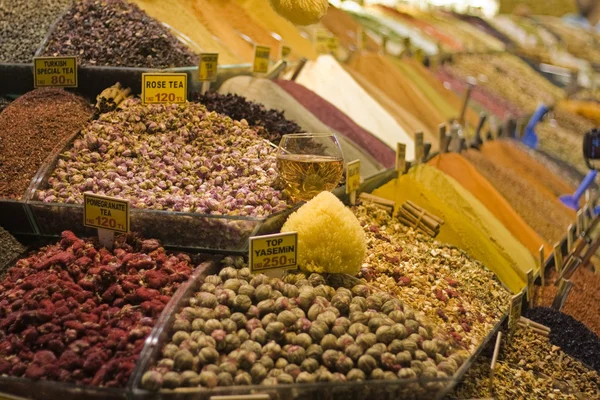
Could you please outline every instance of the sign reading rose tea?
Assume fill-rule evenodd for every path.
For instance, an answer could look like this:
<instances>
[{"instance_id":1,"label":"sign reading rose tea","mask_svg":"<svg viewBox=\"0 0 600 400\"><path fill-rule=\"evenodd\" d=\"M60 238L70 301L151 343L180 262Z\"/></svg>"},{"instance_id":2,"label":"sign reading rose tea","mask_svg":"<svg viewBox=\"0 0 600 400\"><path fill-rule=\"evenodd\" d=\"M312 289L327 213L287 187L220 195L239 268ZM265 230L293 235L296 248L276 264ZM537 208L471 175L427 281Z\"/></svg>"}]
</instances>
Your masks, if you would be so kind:
<instances>
[{"instance_id":1,"label":"sign reading rose tea","mask_svg":"<svg viewBox=\"0 0 600 400\"><path fill-rule=\"evenodd\" d=\"M128 200L119 199L106 196L97 195L89 193L84 193L84 226L118 232L127 233L130 229L129 211L130 207Z\"/></svg>"},{"instance_id":2,"label":"sign reading rose tea","mask_svg":"<svg viewBox=\"0 0 600 400\"><path fill-rule=\"evenodd\" d=\"M258 273L268 270L288 270L297 268L297 259L298 237L296 232L259 236L250 237L249 262L249 267L253 273Z\"/></svg>"},{"instance_id":3,"label":"sign reading rose tea","mask_svg":"<svg viewBox=\"0 0 600 400\"><path fill-rule=\"evenodd\" d=\"M156 104L177 103L184 103L187 99L187 73L142 73L142 101L146 104L152 103Z\"/></svg>"},{"instance_id":4,"label":"sign reading rose tea","mask_svg":"<svg viewBox=\"0 0 600 400\"><path fill-rule=\"evenodd\" d=\"M34 57L34 87L78 87L77 57L75 57Z\"/></svg>"}]
</instances>

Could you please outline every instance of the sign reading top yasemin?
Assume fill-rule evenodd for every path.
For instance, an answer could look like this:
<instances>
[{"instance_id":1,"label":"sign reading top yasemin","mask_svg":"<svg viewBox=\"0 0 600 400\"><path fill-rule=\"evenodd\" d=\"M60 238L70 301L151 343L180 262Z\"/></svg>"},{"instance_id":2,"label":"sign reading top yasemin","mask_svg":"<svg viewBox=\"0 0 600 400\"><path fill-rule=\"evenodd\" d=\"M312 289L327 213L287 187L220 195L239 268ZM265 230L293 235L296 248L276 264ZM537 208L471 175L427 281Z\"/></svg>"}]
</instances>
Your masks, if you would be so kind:
<instances>
[{"instance_id":1,"label":"sign reading top yasemin","mask_svg":"<svg viewBox=\"0 0 600 400\"><path fill-rule=\"evenodd\" d=\"M78 87L77 57L75 57L34 57L34 87Z\"/></svg>"},{"instance_id":2,"label":"sign reading top yasemin","mask_svg":"<svg viewBox=\"0 0 600 400\"><path fill-rule=\"evenodd\" d=\"M250 268L253 273L259 273L268 270L287 270L297 268L297 259L298 237L296 232L290 232L271 235L257 236L250 238L249 263Z\"/></svg>"}]
</instances>

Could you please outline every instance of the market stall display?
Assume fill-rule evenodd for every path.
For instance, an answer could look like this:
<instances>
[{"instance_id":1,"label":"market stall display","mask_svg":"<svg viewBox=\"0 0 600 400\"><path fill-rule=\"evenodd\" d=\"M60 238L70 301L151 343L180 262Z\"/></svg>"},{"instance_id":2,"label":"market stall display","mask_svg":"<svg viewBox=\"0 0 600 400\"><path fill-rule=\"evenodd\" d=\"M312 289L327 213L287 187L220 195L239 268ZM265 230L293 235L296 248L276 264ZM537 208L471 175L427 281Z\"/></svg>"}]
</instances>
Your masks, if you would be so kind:
<instances>
[{"instance_id":1,"label":"market stall display","mask_svg":"<svg viewBox=\"0 0 600 400\"><path fill-rule=\"evenodd\" d=\"M513 292L518 292L525 286L527 270L538 268L532 255L479 200L459 183L436 168L426 165L422 165L412 169L407 173L375 190L372 194L394 201L399 204L409 200L431 212L446 221L436 239L455 246L463 250L473 258L480 261L495 274Z\"/></svg>"},{"instance_id":2,"label":"market stall display","mask_svg":"<svg viewBox=\"0 0 600 400\"><path fill-rule=\"evenodd\" d=\"M194 268L188 255L173 255L166 252L157 240L144 240L133 235L124 235L116 238L114 251L96 247L96 243L78 238L70 232L63 232L61 242L43 248L20 260L8 270L1 282L0 300L1 310L0 329L2 333L0 370L3 375L22 377L34 381L39 379L106 387L125 387L146 339L162 311L181 283L187 281Z\"/></svg>"},{"instance_id":3,"label":"market stall display","mask_svg":"<svg viewBox=\"0 0 600 400\"><path fill-rule=\"evenodd\" d=\"M157 68L192 66L196 65L198 60L194 52L183 44L164 26L150 17L137 6L124 0L109 0L102 2L91 0L81 0L74 3L60 19L52 31L42 51L43 56L77 56L80 64L91 65Z\"/></svg>"},{"instance_id":4,"label":"market stall display","mask_svg":"<svg viewBox=\"0 0 600 400\"><path fill-rule=\"evenodd\" d=\"M26 191L38 170L56 148L77 133L90 119L92 115L92 109L84 99L60 89L46 88L34 90L20 97L9 105L0 115L0 137L2 141L0 171L0 197L11 199L21 199L26 195Z\"/></svg>"}]
</instances>

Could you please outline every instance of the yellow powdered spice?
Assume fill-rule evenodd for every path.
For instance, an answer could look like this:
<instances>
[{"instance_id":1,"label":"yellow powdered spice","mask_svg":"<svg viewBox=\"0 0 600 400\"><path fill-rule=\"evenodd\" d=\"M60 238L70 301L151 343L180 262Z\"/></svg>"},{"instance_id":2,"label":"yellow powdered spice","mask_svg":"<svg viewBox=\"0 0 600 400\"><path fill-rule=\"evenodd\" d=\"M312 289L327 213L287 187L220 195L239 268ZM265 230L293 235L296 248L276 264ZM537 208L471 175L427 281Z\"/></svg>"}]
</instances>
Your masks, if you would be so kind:
<instances>
[{"instance_id":1,"label":"yellow powdered spice","mask_svg":"<svg viewBox=\"0 0 600 400\"><path fill-rule=\"evenodd\" d=\"M268 31L276 33L282 37L284 41L292 48L292 53L312 60L316 59L317 55L313 45L311 41L301 36L299 30L290 22L286 20L275 12L271 7L268 0L236 0L255 21L257 24L261 25Z\"/></svg>"},{"instance_id":2,"label":"yellow powdered spice","mask_svg":"<svg viewBox=\"0 0 600 400\"><path fill-rule=\"evenodd\" d=\"M545 254L549 254L553 250L548 243L542 239L540 235L531 227L525 221L512 207L508 202L483 175L481 175L471 163L461 155L456 153L446 153L435 157L427 163L437 168L457 181L483 204L487 207L488 210L496 216L513 235L517 239L535 256L538 254L540 246L544 246Z\"/></svg>"},{"instance_id":3,"label":"yellow powdered spice","mask_svg":"<svg viewBox=\"0 0 600 400\"><path fill-rule=\"evenodd\" d=\"M186 3L175 0L133 0L133 2L146 12L150 16L169 25L192 40L200 49L189 46L194 51L215 52L219 53L219 62L222 64L237 64L242 62L242 58L214 38L213 34L206 29Z\"/></svg>"},{"instance_id":4,"label":"yellow powdered spice","mask_svg":"<svg viewBox=\"0 0 600 400\"><path fill-rule=\"evenodd\" d=\"M485 206L455 180L434 167L422 165L412 169L406 174L374 191L375 195L395 201L399 205L408 200L412 201L446 221L436 239L453 245L465 251L472 257L480 261L489 269L514 293L519 291L526 285L526 272L530 269L537 269L536 264L532 255L504 226Z\"/></svg>"}]
</instances>

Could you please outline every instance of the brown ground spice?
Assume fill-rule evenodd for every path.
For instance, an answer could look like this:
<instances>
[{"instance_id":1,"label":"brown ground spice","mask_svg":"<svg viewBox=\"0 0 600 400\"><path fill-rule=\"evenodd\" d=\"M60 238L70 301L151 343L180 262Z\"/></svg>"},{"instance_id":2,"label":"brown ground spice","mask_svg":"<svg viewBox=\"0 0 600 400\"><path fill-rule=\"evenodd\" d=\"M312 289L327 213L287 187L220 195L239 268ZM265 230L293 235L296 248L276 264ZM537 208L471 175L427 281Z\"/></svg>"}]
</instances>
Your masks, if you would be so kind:
<instances>
[{"instance_id":1,"label":"brown ground spice","mask_svg":"<svg viewBox=\"0 0 600 400\"><path fill-rule=\"evenodd\" d=\"M576 218L575 212L565 207L557 198L562 188L567 189L568 185L561 183L557 177L546 176L551 175L542 165L536 162L524 153L516 160L500 150L509 146L498 141L485 143L481 151L469 150L463 154L496 188L500 192L523 219L547 241L552 244L562 239L568 227ZM568 189L560 194L569 193Z\"/></svg>"},{"instance_id":2,"label":"brown ground spice","mask_svg":"<svg viewBox=\"0 0 600 400\"><path fill-rule=\"evenodd\" d=\"M92 116L92 109L84 99L61 89L44 88L37 89L22 96L9 105L0 115L0 198L19 199L23 197L32 179L42 164L53 150L57 150L63 141L79 131Z\"/></svg>"},{"instance_id":3,"label":"brown ground spice","mask_svg":"<svg viewBox=\"0 0 600 400\"><path fill-rule=\"evenodd\" d=\"M573 286L561 311L571 316L585 324L588 328L596 334L600 336L600 275L582 267L580 267L571 278ZM546 272L546 287L536 287L536 300L535 304L539 306L551 306L558 289L554 284L557 277L556 271L553 269Z\"/></svg>"}]
</instances>

